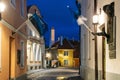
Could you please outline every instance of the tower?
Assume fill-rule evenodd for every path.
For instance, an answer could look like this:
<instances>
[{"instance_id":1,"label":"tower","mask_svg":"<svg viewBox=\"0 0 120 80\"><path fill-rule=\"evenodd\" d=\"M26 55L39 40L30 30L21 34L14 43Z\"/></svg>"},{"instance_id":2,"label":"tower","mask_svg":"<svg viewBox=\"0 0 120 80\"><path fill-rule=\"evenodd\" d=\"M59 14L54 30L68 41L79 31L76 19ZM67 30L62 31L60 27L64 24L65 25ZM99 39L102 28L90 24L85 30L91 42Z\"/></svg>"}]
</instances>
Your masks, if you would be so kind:
<instances>
[{"instance_id":1,"label":"tower","mask_svg":"<svg viewBox=\"0 0 120 80\"><path fill-rule=\"evenodd\" d=\"M51 38L50 47L55 41L55 30L53 26L51 29Z\"/></svg>"}]
</instances>

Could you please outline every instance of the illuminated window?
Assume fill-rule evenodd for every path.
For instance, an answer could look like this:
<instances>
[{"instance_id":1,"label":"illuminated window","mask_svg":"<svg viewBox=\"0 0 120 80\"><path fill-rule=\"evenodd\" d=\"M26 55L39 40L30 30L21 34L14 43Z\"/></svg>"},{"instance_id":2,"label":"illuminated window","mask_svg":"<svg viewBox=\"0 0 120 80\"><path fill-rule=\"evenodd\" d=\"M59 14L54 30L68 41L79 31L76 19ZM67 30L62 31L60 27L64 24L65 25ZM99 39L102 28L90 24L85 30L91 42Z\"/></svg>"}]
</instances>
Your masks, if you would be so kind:
<instances>
[{"instance_id":1,"label":"illuminated window","mask_svg":"<svg viewBox=\"0 0 120 80\"><path fill-rule=\"evenodd\" d=\"M15 8L16 4L16 0L11 0L11 3Z\"/></svg>"},{"instance_id":2,"label":"illuminated window","mask_svg":"<svg viewBox=\"0 0 120 80\"><path fill-rule=\"evenodd\" d=\"M36 61L40 61L38 60L39 56L39 44L37 44L36 47L36 53L35 57L36 55L35 59Z\"/></svg>"},{"instance_id":3,"label":"illuminated window","mask_svg":"<svg viewBox=\"0 0 120 80\"><path fill-rule=\"evenodd\" d=\"M21 16L25 17L24 16L24 0L20 0L20 8Z\"/></svg>"},{"instance_id":4,"label":"illuminated window","mask_svg":"<svg viewBox=\"0 0 120 80\"><path fill-rule=\"evenodd\" d=\"M32 36L35 36L35 32L33 30L32 32Z\"/></svg>"},{"instance_id":5,"label":"illuminated window","mask_svg":"<svg viewBox=\"0 0 120 80\"><path fill-rule=\"evenodd\" d=\"M40 49L39 47L39 55L38 60L41 61L42 59L41 47Z\"/></svg>"},{"instance_id":6,"label":"illuminated window","mask_svg":"<svg viewBox=\"0 0 120 80\"><path fill-rule=\"evenodd\" d=\"M37 45L36 43L33 43L33 49L34 59L36 59L36 55Z\"/></svg>"},{"instance_id":7,"label":"illuminated window","mask_svg":"<svg viewBox=\"0 0 120 80\"><path fill-rule=\"evenodd\" d=\"M64 60L64 65L68 65L68 60Z\"/></svg>"},{"instance_id":8,"label":"illuminated window","mask_svg":"<svg viewBox=\"0 0 120 80\"><path fill-rule=\"evenodd\" d=\"M24 58L25 53L24 55L24 50L25 46L24 48L24 42L22 40L20 43L21 48L20 61L20 66L23 67L24 67L24 61L25 59L24 60L25 56Z\"/></svg>"},{"instance_id":9,"label":"illuminated window","mask_svg":"<svg viewBox=\"0 0 120 80\"><path fill-rule=\"evenodd\" d=\"M0 70L1 68L1 57L2 59L1 54L1 37L2 39L1 31L1 27L0 29Z\"/></svg>"},{"instance_id":10,"label":"illuminated window","mask_svg":"<svg viewBox=\"0 0 120 80\"><path fill-rule=\"evenodd\" d=\"M68 56L68 51L64 51L64 56Z\"/></svg>"}]
</instances>

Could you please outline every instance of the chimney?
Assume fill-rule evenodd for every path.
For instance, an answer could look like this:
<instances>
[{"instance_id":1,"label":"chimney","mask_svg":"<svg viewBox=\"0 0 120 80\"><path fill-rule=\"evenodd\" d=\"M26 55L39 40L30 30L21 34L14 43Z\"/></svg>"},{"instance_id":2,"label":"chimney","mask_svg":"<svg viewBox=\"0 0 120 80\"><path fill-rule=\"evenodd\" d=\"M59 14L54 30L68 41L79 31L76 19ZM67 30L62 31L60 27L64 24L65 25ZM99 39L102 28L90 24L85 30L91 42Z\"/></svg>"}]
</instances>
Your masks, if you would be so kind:
<instances>
[{"instance_id":1,"label":"chimney","mask_svg":"<svg viewBox=\"0 0 120 80\"><path fill-rule=\"evenodd\" d=\"M63 36L61 36L60 39L60 45L63 45Z\"/></svg>"},{"instance_id":2,"label":"chimney","mask_svg":"<svg viewBox=\"0 0 120 80\"><path fill-rule=\"evenodd\" d=\"M58 37L58 41L60 41L60 37Z\"/></svg>"}]
</instances>

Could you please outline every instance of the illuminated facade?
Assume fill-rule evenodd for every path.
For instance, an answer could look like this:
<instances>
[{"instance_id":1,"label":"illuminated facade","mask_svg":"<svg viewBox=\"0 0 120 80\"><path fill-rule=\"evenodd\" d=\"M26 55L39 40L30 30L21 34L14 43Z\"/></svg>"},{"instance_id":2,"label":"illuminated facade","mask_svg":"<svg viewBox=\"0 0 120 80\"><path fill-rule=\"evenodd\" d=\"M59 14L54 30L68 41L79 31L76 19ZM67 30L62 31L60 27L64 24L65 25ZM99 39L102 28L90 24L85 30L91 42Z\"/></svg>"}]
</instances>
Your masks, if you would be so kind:
<instances>
[{"instance_id":1,"label":"illuminated facade","mask_svg":"<svg viewBox=\"0 0 120 80\"><path fill-rule=\"evenodd\" d=\"M40 16L39 10L35 6L31 7L34 9L29 9L29 14L27 13L26 0L22 0L18 1L14 0L10 0L8 1L4 0L3 2L4 2L6 6L5 11L0 14L2 14L0 24L0 80L26 80L27 76L26 77L27 70L34 69L38 69L42 67L44 67L44 59L45 47L43 33L44 35L44 29L46 29L46 26ZM34 16L35 20L34 20L37 25L38 26L34 26L33 22L32 24L33 19L32 19ZM32 12L36 13L33 16L32 14L31 16ZM41 23L42 21L43 25L41 25L40 21ZM28 14L28 18L27 16Z\"/></svg>"},{"instance_id":2,"label":"illuminated facade","mask_svg":"<svg viewBox=\"0 0 120 80\"><path fill-rule=\"evenodd\" d=\"M32 5L32 6L28 6L28 16L29 20L27 24L29 27L29 29L27 29L29 39L27 41L27 60L28 70L33 70L42 69L40 68L45 67L44 63L46 62L44 62L45 56L44 57L45 51L45 47L44 38L41 32L43 31L39 31L38 28L39 25L34 25L36 24L33 24L37 22L32 23L32 19L30 17L34 15L35 14L37 14L39 19L39 17L41 17L39 10L37 7L38 6ZM43 27L40 23L40 27L42 26ZM40 22L36 23L38 24ZM43 28L39 28L41 29Z\"/></svg>"},{"instance_id":3,"label":"illuminated facade","mask_svg":"<svg viewBox=\"0 0 120 80\"><path fill-rule=\"evenodd\" d=\"M58 59L60 62L60 66L65 67L74 67L73 53L73 49L58 49Z\"/></svg>"},{"instance_id":4,"label":"illuminated facade","mask_svg":"<svg viewBox=\"0 0 120 80\"><path fill-rule=\"evenodd\" d=\"M27 11L26 8L26 0L22 0L18 1L14 0L2 0L2 1L5 5L6 6L4 12L0 13L2 14L0 24L0 80L11 80L9 79L18 80L25 80L26 78L26 68L27 70L26 61L26 55L27 57L26 50L27 38L26 25L20 25L22 24L26 21L27 17L25 16L27 15L26 12Z\"/></svg>"},{"instance_id":5,"label":"illuminated facade","mask_svg":"<svg viewBox=\"0 0 120 80\"><path fill-rule=\"evenodd\" d=\"M120 65L120 54L119 47L120 49L119 43L120 45L119 30L120 30L119 23L120 19L119 10L120 4L119 6L120 1L118 0L79 0L81 4L81 14L87 18L87 21L85 22L93 31L94 33L94 26L92 22L92 18L94 14L94 10L96 7L96 12L99 16L99 24L97 24L97 32L105 31L109 36L108 38L104 36L97 36L97 50L98 58L97 65L98 73L97 75L98 79L96 79L96 76L95 71L96 73L95 64L96 66L95 59L95 44L94 35L92 34L82 25L81 30L81 64L80 68L81 68L80 74L83 79L84 77L84 80L119 80L120 78L119 63ZM95 4L96 2L96 6Z\"/></svg>"},{"instance_id":6,"label":"illuminated facade","mask_svg":"<svg viewBox=\"0 0 120 80\"><path fill-rule=\"evenodd\" d=\"M65 37L62 41L62 38L60 42L60 40L55 42L52 46L51 49L51 51L52 59L60 61L59 62L59 66L68 67L74 67L78 68L79 66L79 57L80 51L79 42L77 41L71 40L67 40ZM57 57L54 57L55 56Z\"/></svg>"}]
</instances>

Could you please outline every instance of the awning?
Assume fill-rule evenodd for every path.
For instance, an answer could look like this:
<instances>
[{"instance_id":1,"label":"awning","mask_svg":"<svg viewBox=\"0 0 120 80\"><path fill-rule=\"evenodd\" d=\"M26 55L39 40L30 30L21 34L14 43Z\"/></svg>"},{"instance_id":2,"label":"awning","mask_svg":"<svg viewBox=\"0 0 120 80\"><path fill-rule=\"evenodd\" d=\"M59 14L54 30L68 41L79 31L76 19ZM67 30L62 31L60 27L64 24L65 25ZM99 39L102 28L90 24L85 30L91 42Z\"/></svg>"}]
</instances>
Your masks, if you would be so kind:
<instances>
[{"instance_id":1,"label":"awning","mask_svg":"<svg viewBox=\"0 0 120 80\"><path fill-rule=\"evenodd\" d=\"M40 35L44 35L44 33L48 30L48 26L42 18L40 17L35 13L36 14L34 14L30 17L29 18L29 19L31 22L33 24L40 34Z\"/></svg>"}]
</instances>

